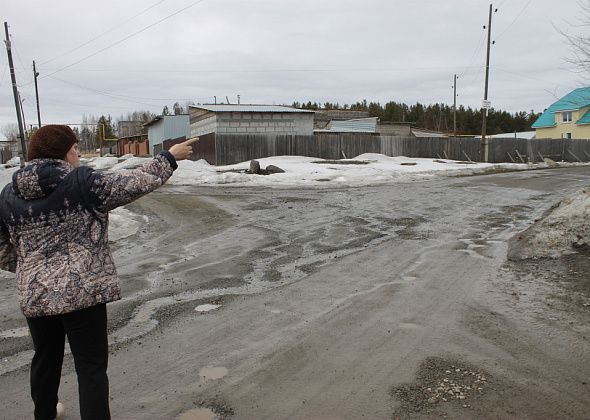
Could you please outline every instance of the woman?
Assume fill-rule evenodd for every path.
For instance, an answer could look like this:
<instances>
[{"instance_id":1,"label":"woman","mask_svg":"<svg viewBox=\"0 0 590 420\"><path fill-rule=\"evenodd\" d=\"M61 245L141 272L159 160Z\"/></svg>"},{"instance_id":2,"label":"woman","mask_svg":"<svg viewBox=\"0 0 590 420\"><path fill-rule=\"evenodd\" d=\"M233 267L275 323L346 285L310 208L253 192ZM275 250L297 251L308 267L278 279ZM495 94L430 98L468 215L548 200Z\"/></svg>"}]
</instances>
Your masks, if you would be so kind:
<instances>
[{"instance_id":1,"label":"woman","mask_svg":"<svg viewBox=\"0 0 590 420\"><path fill-rule=\"evenodd\" d=\"M191 157L193 144L197 138L175 145L135 170L106 174L80 165L77 138L69 126L49 125L40 128L29 140L28 165L14 173L12 183L6 186L0 195L0 268L16 273L17 293L21 309L27 320L35 351L31 366L31 393L35 408L35 419L52 419L63 415L63 406L58 405L58 391L64 353L64 344L66 335L73 355L78 379L81 419L110 419L107 370L108 348L106 303L120 299L121 291L108 242L108 211L129 203L159 187L167 181L177 167L176 161Z\"/></svg>"}]
</instances>

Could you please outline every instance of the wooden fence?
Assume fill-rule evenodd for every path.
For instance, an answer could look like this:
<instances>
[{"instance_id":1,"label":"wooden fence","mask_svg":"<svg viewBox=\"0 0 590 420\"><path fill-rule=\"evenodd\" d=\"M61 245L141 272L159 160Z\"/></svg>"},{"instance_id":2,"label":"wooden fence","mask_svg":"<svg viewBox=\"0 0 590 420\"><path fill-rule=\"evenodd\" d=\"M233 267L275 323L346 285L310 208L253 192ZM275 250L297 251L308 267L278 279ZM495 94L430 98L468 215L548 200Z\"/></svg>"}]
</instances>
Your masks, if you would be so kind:
<instances>
[{"instance_id":1,"label":"wooden fence","mask_svg":"<svg viewBox=\"0 0 590 420\"><path fill-rule=\"evenodd\" d=\"M4 164L10 160L13 156L17 156L8 148L0 148L0 163Z\"/></svg>"},{"instance_id":2,"label":"wooden fence","mask_svg":"<svg viewBox=\"0 0 590 420\"><path fill-rule=\"evenodd\" d=\"M391 156L404 156L418 158L439 158L464 161L480 161L481 139L465 137L437 137L427 138L371 135L367 134L322 134L311 135L253 135L207 134L194 147L193 159L205 159L210 163L216 165L227 165L259 158L287 155L304 156L331 159L353 158L365 153L376 153ZM512 162L539 162L546 157L556 161L585 162L590 161L590 140L551 139L489 138L489 163ZM183 139L166 140L161 147L166 149ZM159 152L162 148L156 147L154 152Z\"/></svg>"}]
</instances>

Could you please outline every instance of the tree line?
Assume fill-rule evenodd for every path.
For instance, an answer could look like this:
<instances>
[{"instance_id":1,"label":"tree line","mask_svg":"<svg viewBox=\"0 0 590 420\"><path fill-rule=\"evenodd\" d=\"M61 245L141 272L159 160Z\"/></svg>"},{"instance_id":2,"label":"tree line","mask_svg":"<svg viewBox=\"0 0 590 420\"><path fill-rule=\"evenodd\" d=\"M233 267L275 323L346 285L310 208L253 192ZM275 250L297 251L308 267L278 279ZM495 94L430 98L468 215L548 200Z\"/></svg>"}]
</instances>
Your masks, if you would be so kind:
<instances>
[{"instance_id":1,"label":"tree line","mask_svg":"<svg viewBox=\"0 0 590 420\"><path fill-rule=\"evenodd\" d=\"M328 110L348 110L368 112L369 117L377 117L383 122L402 122L411 123L420 128L447 133L453 133L453 107L445 104L434 104L426 105L419 103L412 105L391 101L383 105L378 102L368 102L364 100L350 105L327 102L323 104L308 102L295 102L291 105L296 108L315 110L323 109ZM517 112L513 114L492 108L488 112L486 133L493 134L528 131L532 130L531 126L541 114L533 111L527 112ZM481 134L482 118L482 111L462 106L457 106L456 118L457 134L476 135Z\"/></svg>"}]
</instances>

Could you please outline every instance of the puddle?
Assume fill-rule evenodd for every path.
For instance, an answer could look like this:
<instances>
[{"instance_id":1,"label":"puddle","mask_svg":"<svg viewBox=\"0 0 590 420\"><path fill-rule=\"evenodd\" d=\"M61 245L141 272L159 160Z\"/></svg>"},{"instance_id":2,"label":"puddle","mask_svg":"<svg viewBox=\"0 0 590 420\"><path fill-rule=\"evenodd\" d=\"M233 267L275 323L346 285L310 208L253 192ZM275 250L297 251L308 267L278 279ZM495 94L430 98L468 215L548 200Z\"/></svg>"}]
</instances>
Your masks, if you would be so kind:
<instances>
[{"instance_id":1,"label":"puddle","mask_svg":"<svg viewBox=\"0 0 590 420\"><path fill-rule=\"evenodd\" d=\"M205 408L196 408L198 409L193 409L179 415L177 419L180 420L214 420L216 417L215 413L211 409Z\"/></svg>"},{"instance_id":2,"label":"puddle","mask_svg":"<svg viewBox=\"0 0 590 420\"><path fill-rule=\"evenodd\" d=\"M420 328L420 325L413 323L400 323L399 326L400 329L415 329Z\"/></svg>"},{"instance_id":3,"label":"puddle","mask_svg":"<svg viewBox=\"0 0 590 420\"><path fill-rule=\"evenodd\" d=\"M29 332L28 327L20 327L22 328L17 328L6 330L0 332L0 338L12 338L25 337L29 335Z\"/></svg>"},{"instance_id":4,"label":"puddle","mask_svg":"<svg viewBox=\"0 0 590 420\"><path fill-rule=\"evenodd\" d=\"M199 370L199 375L204 381L221 379L228 374L227 368L223 367L206 367Z\"/></svg>"},{"instance_id":5,"label":"puddle","mask_svg":"<svg viewBox=\"0 0 590 420\"><path fill-rule=\"evenodd\" d=\"M202 312L200 313L206 312L217 309L217 308L221 307L221 305L215 304L205 304L195 307L195 311L198 312Z\"/></svg>"}]
</instances>

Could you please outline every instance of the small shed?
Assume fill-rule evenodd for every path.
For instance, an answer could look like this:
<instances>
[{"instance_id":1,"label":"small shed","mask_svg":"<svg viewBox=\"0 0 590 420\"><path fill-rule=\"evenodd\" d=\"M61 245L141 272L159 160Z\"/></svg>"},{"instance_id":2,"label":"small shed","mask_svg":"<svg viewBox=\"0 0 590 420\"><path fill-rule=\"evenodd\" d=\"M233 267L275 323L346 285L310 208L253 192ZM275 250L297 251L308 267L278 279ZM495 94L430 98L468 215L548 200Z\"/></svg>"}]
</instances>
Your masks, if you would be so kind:
<instances>
[{"instance_id":1,"label":"small shed","mask_svg":"<svg viewBox=\"0 0 590 420\"><path fill-rule=\"evenodd\" d=\"M147 129L148 133L149 147L149 154L154 156L154 146L162 144L164 141L177 138L184 137L188 138L190 133L189 118L189 114L181 114L177 115L161 115L156 117L144 125Z\"/></svg>"}]
</instances>

